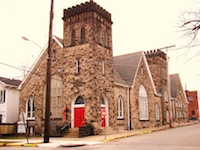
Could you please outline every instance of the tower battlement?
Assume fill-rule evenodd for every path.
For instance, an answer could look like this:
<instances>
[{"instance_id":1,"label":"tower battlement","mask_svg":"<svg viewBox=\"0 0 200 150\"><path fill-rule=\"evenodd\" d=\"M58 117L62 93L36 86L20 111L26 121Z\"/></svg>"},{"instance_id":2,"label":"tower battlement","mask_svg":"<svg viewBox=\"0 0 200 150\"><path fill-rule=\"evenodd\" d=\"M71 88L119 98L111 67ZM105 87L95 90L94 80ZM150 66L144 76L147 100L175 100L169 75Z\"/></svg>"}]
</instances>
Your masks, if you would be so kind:
<instances>
[{"instance_id":1,"label":"tower battlement","mask_svg":"<svg viewBox=\"0 0 200 150\"><path fill-rule=\"evenodd\" d=\"M66 20L66 18L70 18L70 17L78 15L83 13L90 12L95 12L97 13L106 19L107 21L112 22L111 19L111 14L96 3L92 1L88 2L82 3L79 5L77 5L67 9L64 9L64 15L63 20Z\"/></svg>"},{"instance_id":2,"label":"tower battlement","mask_svg":"<svg viewBox=\"0 0 200 150\"><path fill-rule=\"evenodd\" d=\"M147 58L154 57L159 57L165 60L166 60L167 56L166 53L163 52L159 49L154 50L146 51L145 54Z\"/></svg>"}]
</instances>

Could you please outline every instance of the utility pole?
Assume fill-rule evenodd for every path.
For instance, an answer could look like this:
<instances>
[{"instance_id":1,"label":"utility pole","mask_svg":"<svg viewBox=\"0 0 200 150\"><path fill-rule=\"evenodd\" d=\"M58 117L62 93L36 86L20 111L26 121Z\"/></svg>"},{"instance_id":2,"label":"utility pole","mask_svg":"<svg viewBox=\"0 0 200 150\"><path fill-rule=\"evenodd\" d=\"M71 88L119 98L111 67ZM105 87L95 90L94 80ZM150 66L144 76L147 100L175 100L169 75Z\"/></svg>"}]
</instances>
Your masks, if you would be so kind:
<instances>
[{"instance_id":1,"label":"utility pole","mask_svg":"<svg viewBox=\"0 0 200 150\"><path fill-rule=\"evenodd\" d=\"M54 12L53 14L54 4L54 0L51 0L50 16L49 29L49 34L48 49L47 64L46 81L46 95L45 112L45 124L44 139L44 143L49 143L50 131L50 107L51 91L51 52L53 40L53 36L52 32L53 28L53 18Z\"/></svg>"}]
</instances>

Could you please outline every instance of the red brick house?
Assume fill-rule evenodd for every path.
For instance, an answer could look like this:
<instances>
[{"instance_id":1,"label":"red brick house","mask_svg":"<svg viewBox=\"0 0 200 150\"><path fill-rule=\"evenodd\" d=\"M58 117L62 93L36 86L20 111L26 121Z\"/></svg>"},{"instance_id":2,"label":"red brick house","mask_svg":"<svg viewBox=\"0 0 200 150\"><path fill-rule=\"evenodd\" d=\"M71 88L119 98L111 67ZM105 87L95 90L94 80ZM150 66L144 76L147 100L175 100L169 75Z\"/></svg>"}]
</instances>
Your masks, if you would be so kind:
<instances>
[{"instance_id":1,"label":"red brick house","mask_svg":"<svg viewBox=\"0 0 200 150\"><path fill-rule=\"evenodd\" d=\"M189 103L188 110L189 114L189 118L193 120L199 119L200 115L199 114L199 107L200 103L199 105L200 97L198 96L200 96L198 91L190 91L186 90L185 92Z\"/></svg>"}]
</instances>

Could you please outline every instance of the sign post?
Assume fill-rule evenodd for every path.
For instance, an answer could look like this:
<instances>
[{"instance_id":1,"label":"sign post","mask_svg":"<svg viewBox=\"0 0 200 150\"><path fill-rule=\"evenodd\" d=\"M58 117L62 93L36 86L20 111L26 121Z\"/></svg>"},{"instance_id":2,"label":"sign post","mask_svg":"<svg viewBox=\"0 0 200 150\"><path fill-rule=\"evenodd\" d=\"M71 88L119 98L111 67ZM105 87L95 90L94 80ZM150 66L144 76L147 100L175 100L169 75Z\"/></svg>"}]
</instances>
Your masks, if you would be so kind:
<instances>
[{"instance_id":1,"label":"sign post","mask_svg":"<svg viewBox=\"0 0 200 150\"><path fill-rule=\"evenodd\" d=\"M106 138L106 116L107 114L105 108L101 108L101 118L105 120L105 127L104 125L105 133L105 140Z\"/></svg>"}]
</instances>

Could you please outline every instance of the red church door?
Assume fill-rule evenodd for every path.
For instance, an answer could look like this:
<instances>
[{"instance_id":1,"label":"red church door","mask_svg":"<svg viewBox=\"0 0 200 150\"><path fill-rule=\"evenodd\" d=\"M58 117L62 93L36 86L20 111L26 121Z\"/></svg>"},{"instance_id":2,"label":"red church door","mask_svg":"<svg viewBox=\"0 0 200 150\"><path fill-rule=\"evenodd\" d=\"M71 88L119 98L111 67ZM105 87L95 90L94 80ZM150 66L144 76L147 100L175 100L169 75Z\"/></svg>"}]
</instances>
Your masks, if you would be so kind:
<instances>
[{"instance_id":1,"label":"red church door","mask_svg":"<svg viewBox=\"0 0 200 150\"><path fill-rule=\"evenodd\" d=\"M75 128L78 127L86 125L85 124L84 120L85 122L84 112L84 107L79 107L81 108L74 108L74 126Z\"/></svg>"},{"instance_id":2,"label":"red church door","mask_svg":"<svg viewBox=\"0 0 200 150\"><path fill-rule=\"evenodd\" d=\"M106 116L101 114L101 122L102 120L101 125L103 127L105 127L106 121ZM105 107L101 107L101 113L104 109L105 112Z\"/></svg>"}]
</instances>

